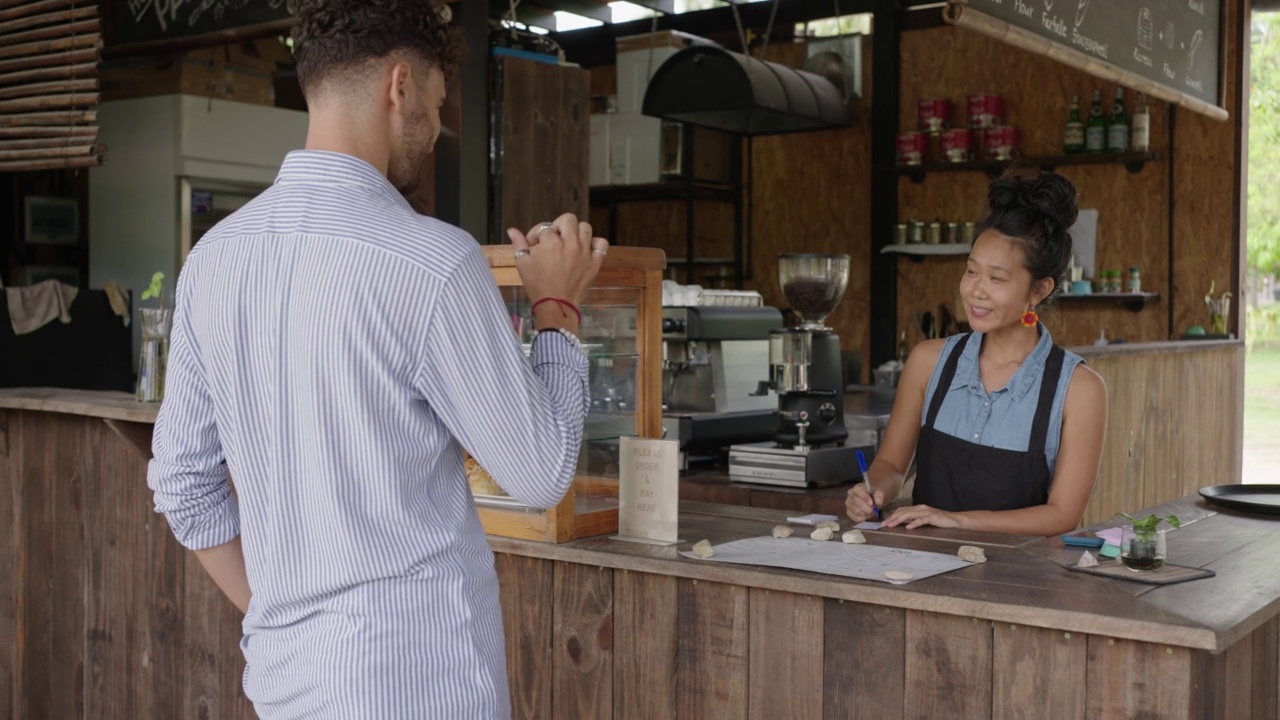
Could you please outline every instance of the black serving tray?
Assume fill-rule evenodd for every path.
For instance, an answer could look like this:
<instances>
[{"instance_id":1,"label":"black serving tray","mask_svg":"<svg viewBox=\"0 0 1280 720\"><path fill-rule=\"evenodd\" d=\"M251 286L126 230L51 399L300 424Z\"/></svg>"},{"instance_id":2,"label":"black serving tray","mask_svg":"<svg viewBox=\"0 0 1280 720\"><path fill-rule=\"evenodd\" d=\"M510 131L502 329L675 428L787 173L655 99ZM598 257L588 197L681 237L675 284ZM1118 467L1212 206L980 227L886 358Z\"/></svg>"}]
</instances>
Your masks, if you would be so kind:
<instances>
[{"instance_id":1,"label":"black serving tray","mask_svg":"<svg viewBox=\"0 0 1280 720\"><path fill-rule=\"evenodd\" d=\"M1201 488L1199 494L1209 503L1234 510L1245 512L1280 516L1280 484L1225 484Z\"/></svg>"}]
</instances>

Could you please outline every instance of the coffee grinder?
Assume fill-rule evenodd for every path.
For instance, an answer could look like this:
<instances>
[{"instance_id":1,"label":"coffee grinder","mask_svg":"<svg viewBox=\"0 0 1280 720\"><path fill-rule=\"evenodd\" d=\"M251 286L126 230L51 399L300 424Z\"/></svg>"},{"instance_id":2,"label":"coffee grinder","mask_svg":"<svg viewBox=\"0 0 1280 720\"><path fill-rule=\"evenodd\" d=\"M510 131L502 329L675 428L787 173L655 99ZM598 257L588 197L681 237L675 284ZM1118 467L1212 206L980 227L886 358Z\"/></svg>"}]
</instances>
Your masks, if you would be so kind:
<instances>
[{"instance_id":1,"label":"coffee grinder","mask_svg":"<svg viewBox=\"0 0 1280 720\"><path fill-rule=\"evenodd\" d=\"M844 388L839 337L824 322L843 297L848 281L850 257L843 254L784 254L779 257L779 279L785 298L801 320L799 326L772 330L769 336L770 379L759 383L758 394L776 391L779 405L778 421L772 442L737 445L730 447L730 474L735 481L799 487L841 484L857 477L856 447L845 445L849 435L844 421Z\"/></svg>"}]
</instances>

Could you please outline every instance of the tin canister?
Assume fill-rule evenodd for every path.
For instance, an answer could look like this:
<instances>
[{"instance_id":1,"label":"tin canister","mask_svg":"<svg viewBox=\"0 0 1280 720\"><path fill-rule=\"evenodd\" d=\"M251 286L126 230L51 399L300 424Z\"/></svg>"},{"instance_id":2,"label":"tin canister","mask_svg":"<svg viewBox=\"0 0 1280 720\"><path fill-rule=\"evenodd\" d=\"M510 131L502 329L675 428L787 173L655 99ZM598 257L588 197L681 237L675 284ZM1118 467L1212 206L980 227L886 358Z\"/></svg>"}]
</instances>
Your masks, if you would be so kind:
<instances>
[{"instance_id":1,"label":"tin canister","mask_svg":"<svg viewBox=\"0 0 1280 720\"><path fill-rule=\"evenodd\" d=\"M918 165L923 163L927 150L927 139L925 133L910 131L898 133L897 140L897 160L899 165Z\"/></svg>"},{"instance_id":2,"label":"tin canister","mask_svg":"<svg viewBox=\"0 0 1280 720\"><path fill-rule=\"evenodd\" d=\"M895 226L894 245L904 245L908 243L908 226L905 224L898 224Z\"/></svg>"},{"instance_id":3,"label":"tin canister","mask_svg":"<svg viewBox=\"0 0 1280 720\"><path fill-rule=\"evenodd\" d=\"M973 244L975 237L976 227L974 222L970 221L963 224L960 235L961 242L968 244Z\"/></svg>"},{"instance_id":4,"label":"tin canister","mask_svg":"<svg viewBox=\"0 0 1280 720\"><path fill-rule=\"evenodd\" d=\"M949 222L944 225L944 243L949 244L957 244L961 243L960 234L960 223Z\"/></svg>"},{"instance_id":5,"label":"tin canister","mask_svg":"<svg viewBox=\"0 0 1280 720\"><path fill-rule=\"evenodd\" d=\"M937 132L951 127L952 109L952 103L950 99L944 98L921 99L918 103L918 130L924 132Z\"/></svg>"},{"instance_id":6,"label":"tin canister","mask_svg":"<svg viewBox=\"0 0 1280 720\"><path fill-rule=\"evenodd\" d=\"M1016 127L1000 125L983 129L984 137L985 159L999 161L1012 160L1016 153L1019 142L1019 134Z\"/></svg>"},{"instance_id":7,"label":"tin canister","mask_svg":"<svg viewBox=\"0 0 1280 720\"><path fill-rule=\"evenodd\" d=\"M986 93L968 96L968 113L969 127L975 129L1002 125L1004 116L1003 107L1003 98L998 95Z\"/></svg>"},{"instance_id":8,"label":"tin canister","mask_svg":"<svg viewBox=\"0 0 1280 720\"><path fill-rule=\"evenodd\" d=\"M935 245L941 243L943 234L942 223L936 220L928 225L926 236L926 243Z\"/></svg>"},{"instance_id":9,"label":"tin canister","mask_svg":"<svg viewBox=\"0 0 1280 720\"><path fill-rule=\"evenodd\" d=\"M968 162L973 159L973 131L969 129L959 128L943 130L941 136L941 153L943 162L959 163Z\"/></svg>"},{"instance_id":10,"label":"tin canister","mask_svg":"<svg viewBox=\"0 0 1280 720\"><path fill-rule=\"evenodd\" d=\"M912 219L909 223L908 243L913 244L917 244L924 243L925 239L924 223Z\"/></svg>"}]
</instances>

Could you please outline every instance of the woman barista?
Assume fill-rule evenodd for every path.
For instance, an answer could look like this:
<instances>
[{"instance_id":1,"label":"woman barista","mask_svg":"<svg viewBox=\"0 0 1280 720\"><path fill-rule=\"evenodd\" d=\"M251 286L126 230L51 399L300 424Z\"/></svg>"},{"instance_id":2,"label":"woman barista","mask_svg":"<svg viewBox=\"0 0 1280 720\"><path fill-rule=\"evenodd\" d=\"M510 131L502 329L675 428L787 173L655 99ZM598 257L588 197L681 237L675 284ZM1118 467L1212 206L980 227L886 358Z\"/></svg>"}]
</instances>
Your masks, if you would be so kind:
<instances>
[{"instance_id":1,"label":"woman barista","mask_svg":"<svg viewBox=\"0 0 1280 720\"><path fill-rule=\"evenodd\" d=\"M1098 475L1106 418L1106 389L1103 380L1076 356L1055 345L1034 311L1054 294L1071 257L1072 243L1067 231L1077 217L1076 189L1065 177L1017 165L988 187L989 211L979 230L958 288L973 332L919 344L910 355L900 379L895 404L881 447L867 474L873 495L860 483L849 492L845 507L856 523L873 517L873 506L878 509L899 495L913 452L918 462L912 505L898 508L885 519L884 526L914 528L927 525L1037 535L1068 533L1078 526Z\"/></svg>"}]
</instances>

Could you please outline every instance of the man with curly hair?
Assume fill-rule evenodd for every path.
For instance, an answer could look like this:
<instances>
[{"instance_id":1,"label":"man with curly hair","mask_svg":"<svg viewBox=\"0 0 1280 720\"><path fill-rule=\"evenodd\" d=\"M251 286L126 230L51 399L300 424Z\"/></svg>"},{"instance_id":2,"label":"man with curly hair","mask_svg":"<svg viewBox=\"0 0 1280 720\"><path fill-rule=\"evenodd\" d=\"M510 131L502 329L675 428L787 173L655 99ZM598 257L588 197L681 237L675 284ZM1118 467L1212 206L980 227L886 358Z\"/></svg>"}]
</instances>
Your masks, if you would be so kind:
<instances>
[{"instance_id":1,"label":"man with curly hair","mask_svg":"<svg viewBox=\"0 0 1280 720\"><path fill-rule=\"evenodd\" d=\"M528 233L508 230L539 333L526 360L478 243L459 228L415 213L403 196L414 189L440 130L439 110L464 46L435 3L424 0L302 0L294 33L297 68L310 111L306 149L288 154L274 185L205 235L189 255L178 283L164 402L156 424L148 482L179 543L194 551L214 581L244 613L245 691L261 718L504 718L510 715L497 578L465 476L464 447L513 498L536 507L554 506L571 484L587 408L587 361L576 339L578 308L609 246L569 213Z\"/></svg>"}]
</instances>

